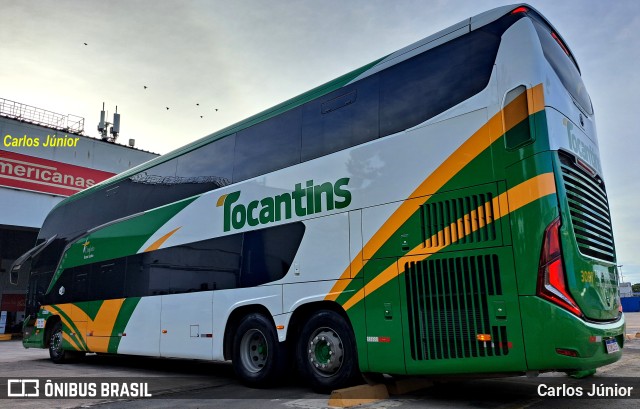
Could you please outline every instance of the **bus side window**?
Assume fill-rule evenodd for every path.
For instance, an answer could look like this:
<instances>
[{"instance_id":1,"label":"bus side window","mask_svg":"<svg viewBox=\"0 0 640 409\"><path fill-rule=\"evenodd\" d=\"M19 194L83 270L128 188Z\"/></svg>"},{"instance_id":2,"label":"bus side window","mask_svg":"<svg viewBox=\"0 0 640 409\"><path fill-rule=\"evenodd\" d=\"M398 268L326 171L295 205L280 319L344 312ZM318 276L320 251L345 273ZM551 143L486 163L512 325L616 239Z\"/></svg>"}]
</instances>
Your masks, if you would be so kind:
<instances>
[{"instance_id":1,"label":"bus side window","mask_svg":"<svg viewBox=\"0 0 640 409\"><path fill-rule=\"evenodd\" d=\"M74 301L84 301L88 300L88 285L91 266L80 266L73 269L73 292L72 296Z\"/></svg>"},{"instance_id":2,"label":"bus side window","mask_svg":"<svg viewBox=\"0 0 640 409\"><path fill-rule=\"evenodd\" d=\"M304 105L303 109L302 136L302 161L309 160L376 139L379 135L378 118L379 94L379 75L373 75L351 85L337 90Z\"/></svg>"},{"instance_id":3,"label":"bus side window","mask_svg":"<svg viewBox=\"0 0 640 409\"><path fill-rule=\"evenodd\" d=\"M501 38L479 29L471 32L402 62L384 71L381 76L380 85L380 135L385 136L413 127L443 112L483 90L488 84Z\"/></svg>"},{"instance_id":4,"label":"bus side window","mask_svg":"<svg viewBox=\"0 0 640 409\"><path fill-rule=\"evenodd\" d=\"M145 254L141 263L130 263L131 274L136 274L135 270L139 270L143 277L148 276L148 295L158 295L226 289L237 288L240 268L240 255L242 243L242 233L233 235L210 239L159 250ZM142 286L144 282L142 278L138 287Z\"/></svg>"},{"instance_id":5,"label":"bus side window","mask_svg":"<svg viewBox=\"0 0 640 409\"><path fill-rule=\"evenodd\" d=\"M207 185L200 191L207 191L219 188L231 184L233 173L233 158L235 146L236 133L223 138L178 157L177 171L176 175L186 183L202 185Z\"/></svg>"},{"instance_id":6,"label":"bus side window","mask_svg":"<svg viewBox=\"0 0 640 409\"><path fill-rule=\"evenodd\" d=\"M151 295L149 291L149 270L148 266L145 266L143 260L148 257L148 253L142 253L126 257L126 269L125 292L125 297L137 297Z\"/></svg>"},{"instance_id":7,"label":"bus side window","mask_svg":"<svg viewBox=\"0 0 640 409\"><path fill-rule=\"evenodd\" d=\"M251 287L279 280L284 277L289 270L303 238L305 227L302 221L249 232L245 233L242 255L241 280L240 287Z\"/></svg>"},{"instance_id":8,"label":"bus side window","mask_svg":"<svg viewBox=\"0 0 640 409\"><path fill-rule=\"evenodd\" d=\"M124 297L126 258L121 258L108 261L95 263L92 266L89 293L90 299L95 300L115 299Z\"/></svg>"},{"instance_id":9,"label":"bus side window","mask_svg":"<svg viewBox=\"0 0 640 409\"><path fill-rule=\"evenodd\" d=\"M239 132L236 137L233 173L233 182L237 182L300 163L301 108L296 108L252 126Z\"/></svg>"}]
</instances>

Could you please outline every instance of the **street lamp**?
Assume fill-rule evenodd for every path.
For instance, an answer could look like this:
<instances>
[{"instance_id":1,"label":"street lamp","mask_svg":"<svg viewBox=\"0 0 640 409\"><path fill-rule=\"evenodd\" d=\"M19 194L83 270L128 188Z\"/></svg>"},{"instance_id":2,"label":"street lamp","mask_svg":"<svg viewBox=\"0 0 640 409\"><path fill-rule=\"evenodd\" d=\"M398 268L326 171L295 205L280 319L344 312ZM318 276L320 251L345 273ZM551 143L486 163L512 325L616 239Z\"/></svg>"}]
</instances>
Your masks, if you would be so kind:
<instances>
[{"instance_id":1,"label":"street lamp","mask_svg":"<svg viewBox=\"0 0 640 409\"><path fill-rule=\"evenodd\" d=\"M617 267L620 274L620 283L624 282L623 274L622 273L622 269L623 265L618 265L615 267Z\"/></svg>"}]
</instances>

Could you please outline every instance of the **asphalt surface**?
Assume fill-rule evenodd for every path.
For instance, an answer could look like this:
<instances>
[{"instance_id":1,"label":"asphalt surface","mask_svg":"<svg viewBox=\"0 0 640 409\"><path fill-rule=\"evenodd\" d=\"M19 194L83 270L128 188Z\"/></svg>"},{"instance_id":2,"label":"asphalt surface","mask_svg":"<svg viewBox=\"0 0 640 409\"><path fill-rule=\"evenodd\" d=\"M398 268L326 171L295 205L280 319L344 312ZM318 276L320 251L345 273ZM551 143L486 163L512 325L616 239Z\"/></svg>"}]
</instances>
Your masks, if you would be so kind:
<instances>
[{"instance_id":1,"label":"asphalt surface","mask_svg":"<svg viewBox=\"0 0 640 409\"><path fill-rule=\"evenodd\" d=\"M328 396L314 393L294 377L282 380L282 386L267 390L249 389L239 383L230 364L199 361L121 356L89 355L83 360L73 364L55 365L48 358L48 350L24 349L19 340L0 342L0 395L6 396L7 379L40 379L43 385L47 378L57 379L68 378L80 382L106 382L111 380L147 383L151 398L97 399L84 398L70 399L49 398L45 399L24 398L0 399L0 408L40 408L45 407L68 408L84 407L115 408L182 408L263 409L267 408L302 409L329 408ZM613 409L617 408L640 407L640 338L633 338L626 342L622 359L615 363L599 369L594 376L579 381L560 373L548 373L535 378L517 377L449 382L438 382L434 386L403 395L393 395L388 399L360 405L358 408L439 408L574 408L581 407ZM589 398L585 396L594 387L617 385L616 392L623 393L630 385L632 399L619 397ZM540 383L547 385L541 390L548 395L551 389L576 390L581 387L584 392L582 400L540 396ZM628 334L640 333L640 313L630 313L626 315Z\"/></svg>"}]
</instances>

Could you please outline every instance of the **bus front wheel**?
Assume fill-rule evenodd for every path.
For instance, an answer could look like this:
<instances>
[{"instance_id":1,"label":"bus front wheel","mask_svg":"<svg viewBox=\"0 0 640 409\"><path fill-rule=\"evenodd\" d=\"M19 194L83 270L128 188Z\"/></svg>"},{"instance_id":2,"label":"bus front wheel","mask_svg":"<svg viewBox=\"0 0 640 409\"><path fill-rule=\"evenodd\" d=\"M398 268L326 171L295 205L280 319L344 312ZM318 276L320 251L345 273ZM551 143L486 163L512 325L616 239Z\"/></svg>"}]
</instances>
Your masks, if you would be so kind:
<instances>
[{"instance_id":1,"label":"bus front wheel","mask_svg":"<svg viewBox=\"0 0 640 409\"><path fill-rule=\"evenodd\" d=\"M62 325L60 321L59 321L54 324L49 341L49 352L50 358L54 363L58 364L71 362L80 358L86 354L81 351L69 351L63 349L63 340Z\"/></svg>"},{"instance_id":2,"label":"bus front wheel","mask_svg":"<svg viewBox=\"0 0 640 409\"><path fill-rule=\"evenodd\" d=\"M278 339L274 324L262 314L252 313L243 318L235 334L232 360L235 372L244 384L251 387L266 387L271 386L280 380L286 366L286 352Z\"/></svg>"},{"instance_id":3,"label":"bus front wheel","mask_svg":"<svg viewBox=\"0 0 640 409\"><path fill-rule=\"evenodd\" d=\"M348 322L339 314L333 311L327 310L315 313L307 322L302 329L298 343L296 358L297 366L315 391L322 393L328 393L336 389L356 383L360 378L354 335Z\"/></svg>"}]
</instances>

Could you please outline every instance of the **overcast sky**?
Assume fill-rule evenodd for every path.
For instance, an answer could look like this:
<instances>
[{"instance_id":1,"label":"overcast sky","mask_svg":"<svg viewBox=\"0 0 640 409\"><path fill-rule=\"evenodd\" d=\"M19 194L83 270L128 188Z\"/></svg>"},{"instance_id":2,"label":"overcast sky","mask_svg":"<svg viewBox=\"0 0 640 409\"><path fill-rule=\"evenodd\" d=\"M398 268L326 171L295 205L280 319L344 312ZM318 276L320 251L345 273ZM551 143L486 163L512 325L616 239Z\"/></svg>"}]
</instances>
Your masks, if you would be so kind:
<instances>
[{"instance_id":1,"label":"overcast sky","mask_svg":"<svg viewBox=\"0 0 640 409\"><path fill-rule=\"evenodd\" d=\"M224 1L24 1L0 0L0 97L65 114L85 117L85 135L98 136L96 129L103 101L111 115L116 105L121 116L121 144L133 137L138 148L164 153L234 123L471 16L511 2L488 0L422 0L370 1L358 0L288 1L280 0ZM638 118L640 114L637 93L640 89L640 0L597 1L593 0L530 0L531 4L547 17L561 33L578 60L596 112L602 162L611 208L619 263L626 281L640 282L640 247L637 230L640 226L640 172L638 166L640 151Z\"/></svg>"}]
</instances>

